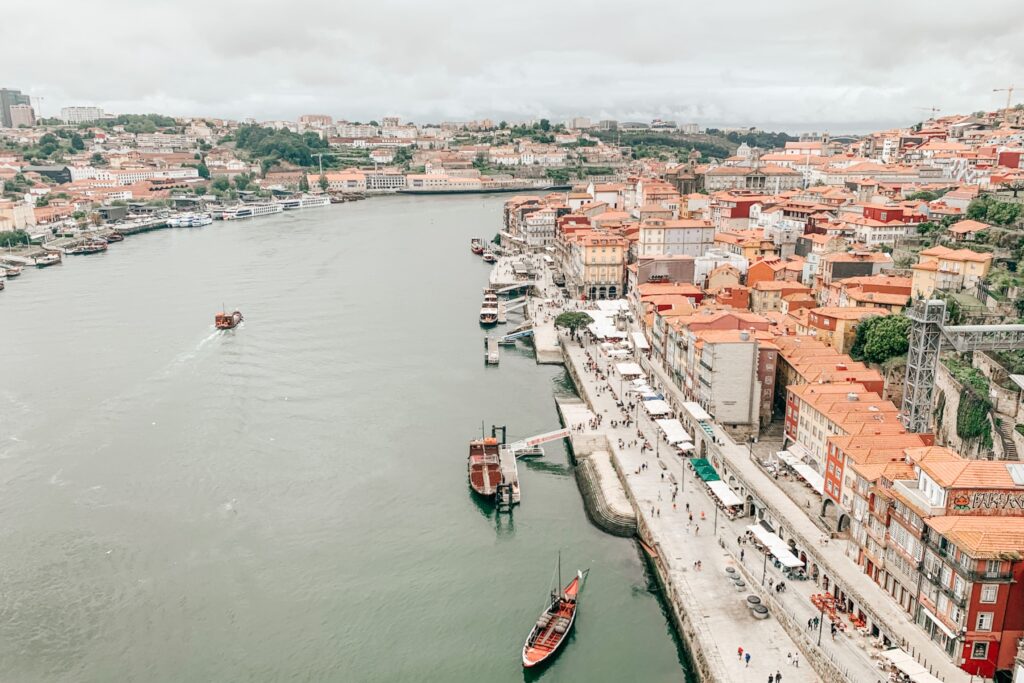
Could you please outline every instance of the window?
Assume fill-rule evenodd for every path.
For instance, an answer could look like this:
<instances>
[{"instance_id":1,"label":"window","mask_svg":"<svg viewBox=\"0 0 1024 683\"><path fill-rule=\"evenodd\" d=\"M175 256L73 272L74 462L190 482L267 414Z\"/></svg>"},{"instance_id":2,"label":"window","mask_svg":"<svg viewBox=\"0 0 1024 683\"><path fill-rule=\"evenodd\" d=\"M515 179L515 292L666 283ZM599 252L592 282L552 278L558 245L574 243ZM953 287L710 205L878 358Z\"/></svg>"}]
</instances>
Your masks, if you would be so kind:
<instances>
[{"instance_id":1,"label":"window","mask_svg":"<svg viewBox=\"0 0 1024 683\"><path fill-rule=\"evenodd\" d=\"M989 612L979 612L977 616L976 627L976 631L991 631L993 622L993 613Z\"/></svg>"},{"instance_id":2,"label":"window","mask_svg":"<svg viewBox=\"0 0 1024 683\"><path fill-rule=\"evenodd\" d=\"M997 601L998 589L998 585L983 585L981 588L981 592L979 601L982 603L994 603Z\"/></svg>"},{"instance_id":3,"label":"window","mask_svg":"<svg viewBox=\"0 0 1024 683\"><path fill-rule=\"evenodd\" d=\"M971 653L971 659L987 659L988 642L976 642L972 644Z\"/></svg>"},{"instance_id":4,"label":"window","mask_svg":"<svg viewBox=\"0 0 1024 683\"><path fill-rule=\"evenodd\" d=\"M987 560L985 566L985 576L998 576L1001 566L1001 560Z\"/></svg>"}]
</instances>

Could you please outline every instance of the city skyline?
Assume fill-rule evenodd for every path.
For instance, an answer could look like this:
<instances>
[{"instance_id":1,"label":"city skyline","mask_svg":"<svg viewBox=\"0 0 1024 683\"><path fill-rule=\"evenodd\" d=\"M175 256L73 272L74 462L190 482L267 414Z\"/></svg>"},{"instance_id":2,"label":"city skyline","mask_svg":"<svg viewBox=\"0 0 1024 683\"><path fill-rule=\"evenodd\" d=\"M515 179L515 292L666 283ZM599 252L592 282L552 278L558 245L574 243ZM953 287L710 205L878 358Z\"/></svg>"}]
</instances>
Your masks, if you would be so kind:
<instances>
[{"instance_id":1,"label":"city skyline","mask_svg":"<svg viewBox=\"0 0 1024 683\"><path fill-rule=\"evenodd\" d=\"M111 112L269 120L320 112L353 120L367 120L391 114L417 122L487 118L517 121L545 117L558 121L574 116L628 120L669 119L714 127L748 126L794 133L815 130L856 133L910 124L928 117L932 106L947 114L1005 106L1005 89L1024 68L1024 56L1011 48L1024 38L1024 6L1006 1L984 16L948 16L920 2L903 3L897 11L879 2L863 3L863 31L837 26L828 9L791 1L744 9L742 15L716 8L661 9L649 2L624 13L606 5L520 3L515 6L485 9L453 0L426 9L399 1L362 9L307 2L316 21L298 22L285 29L272 20L281 11L268 3L251 3L241 15L237 6L176 3L172 13L162 2L144 6L117 0L62 7L44 26L35 24L27 7L9 7L0 35L13 57L7 62L10 82L32 96L39 116L56 116L62 106L98 105ZM99 16L117 40L99 41L85 27ZM43 38L66 45L59 53L33 52ZM87 56L79 60L64 59L69 52Z\"/></svg>"}]
</instances>

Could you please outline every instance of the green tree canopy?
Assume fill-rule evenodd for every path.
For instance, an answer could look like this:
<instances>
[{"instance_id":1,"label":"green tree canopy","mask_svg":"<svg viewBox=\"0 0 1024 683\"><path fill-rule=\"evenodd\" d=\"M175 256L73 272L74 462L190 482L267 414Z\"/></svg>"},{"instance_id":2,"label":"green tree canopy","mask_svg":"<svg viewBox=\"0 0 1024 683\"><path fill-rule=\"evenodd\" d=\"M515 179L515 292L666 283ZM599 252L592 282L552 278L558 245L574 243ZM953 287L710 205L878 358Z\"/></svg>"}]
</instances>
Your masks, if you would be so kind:
<instances>
[{"instance_id":1,"label":"green tree canopy","mask_svg":"<svg viewBox=\"0 0 1024 683\"><path fill-rule=\"evenodd\" d=\"M579 328L584 327L593 322L592 318L589 314L582 312L569 311L559 314L553 323L556 327L568 329L571 332L575 333Z\"/></svg>"},{"instance_id":2,"label":"green tree canopy","mask_svg":"<svg viewBox=\"0 0 1024 683\"><path fill-rule=\"evenodd\" d=\"M902 315L868 317L861 321L857 328L855 338L849 354L856 360L879 364L906 353L909 343L910 320Z\"/></svg>"}]
</instances>

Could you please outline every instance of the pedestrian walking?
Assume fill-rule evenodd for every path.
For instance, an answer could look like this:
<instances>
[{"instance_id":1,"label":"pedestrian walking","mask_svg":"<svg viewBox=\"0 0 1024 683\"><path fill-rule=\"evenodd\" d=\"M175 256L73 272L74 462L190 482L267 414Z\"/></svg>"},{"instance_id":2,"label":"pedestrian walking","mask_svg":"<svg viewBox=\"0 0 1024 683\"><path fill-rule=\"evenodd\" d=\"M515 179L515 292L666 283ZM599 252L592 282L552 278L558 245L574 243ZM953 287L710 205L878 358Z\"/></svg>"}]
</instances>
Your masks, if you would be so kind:
<instances>
[{"instance_id":1,"label":"pedestrian walking","mask_svg":"<svg viewBox=\"0 0 1024 683\"><path fill-rule=\"evenodd\" d=\"M741 562L744 560L745 555L745 551L742 549L741 548L740 554L740 558Z\"/></svg>"},{"instance_id":2,"label":"pedestrian walking","mask_svg":"<svg viewBox=\"0 0 1024 683\"><path fill-rule=\"evenodd\" d=\"M799 659L798 654L794 654L793 663L794 667L799 668Z\"/></svg>"},{"instance_id":3,"label":"pedestrian walking","mask_svg":"<svg viewBox=\"0 0 1024 683\"><path fill-rule=\"evenodd\" d=\"M768 683L775 683L775 679L774 674L769 674L768 679Z\"/></svg>"},{"instance_id":4,"label":"pedestrian walking","mask_svg":"<svg viewBox=\"0 0 1024 683\"><path fill-rule=\"evenodd\" d=\"M738 646L738 657L741 661L743 657L743 649L741 645L739 648Z\"/></svg>"},{"instance_id":5,"label":"pedestrian walking","mask_svg":"<svg viewBox=\"0 0 1024 683\"><path fill-rule=\"evenodd\" d=\"M777 670L776 674L775 675L775 679L776 683L782 683L782 676L781 672Z\"/></svg>"},{"instance_id":6,"label":"pedestrian walking","mask_svg":"<svg viewBox=\"0 0 1024 683\"><path fill-rule=\"evenodd\" d=\"M744 654L745 663L745 667L749 667L749 661L750 663L751 656L749 652L748 652Z\"/></svg>"}]
</instances>

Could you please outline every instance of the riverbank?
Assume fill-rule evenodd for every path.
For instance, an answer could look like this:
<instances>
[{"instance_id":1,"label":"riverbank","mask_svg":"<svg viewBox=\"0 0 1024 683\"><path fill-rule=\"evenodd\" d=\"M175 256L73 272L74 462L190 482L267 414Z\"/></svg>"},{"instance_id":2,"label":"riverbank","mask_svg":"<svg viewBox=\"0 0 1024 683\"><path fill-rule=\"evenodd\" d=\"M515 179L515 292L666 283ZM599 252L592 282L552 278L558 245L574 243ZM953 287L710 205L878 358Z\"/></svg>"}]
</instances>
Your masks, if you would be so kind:
<instances>
[{"instance_id":1,"label":"riverbank","mask_svg":"<svg viewBox=\"0 0 1024 683\"><path fill-rule=\"evenodd\" d=\"M630 426L619 426L618 421L632 419L617 406L616 381L609 382L610 364L599 355L599 345L585 346L564 336L561 340L566 365L576 382L578 393L593 413L603 416L601 425L584 431L591 436L603 435L609 446L610 459L636 517L639 537L645 545L677 629L689 649L700 680L718 683L764 679L777 671L792 653L803 653L774 614L767 619L757 619L748 606L747 595L763 596L759 586L739 586L728 578L727 567L736 571L736 562L716 538L713 503L692 484L686 490L681 460L672 453L666 443L659 449L663 456L641 449L643 439L655 445L661 437L641 415ZM819 681L818 673L806 666L785 668L786 681ZM749 664L735 655L740 647L752 655Z\"/></svg>"}]
</instances>

